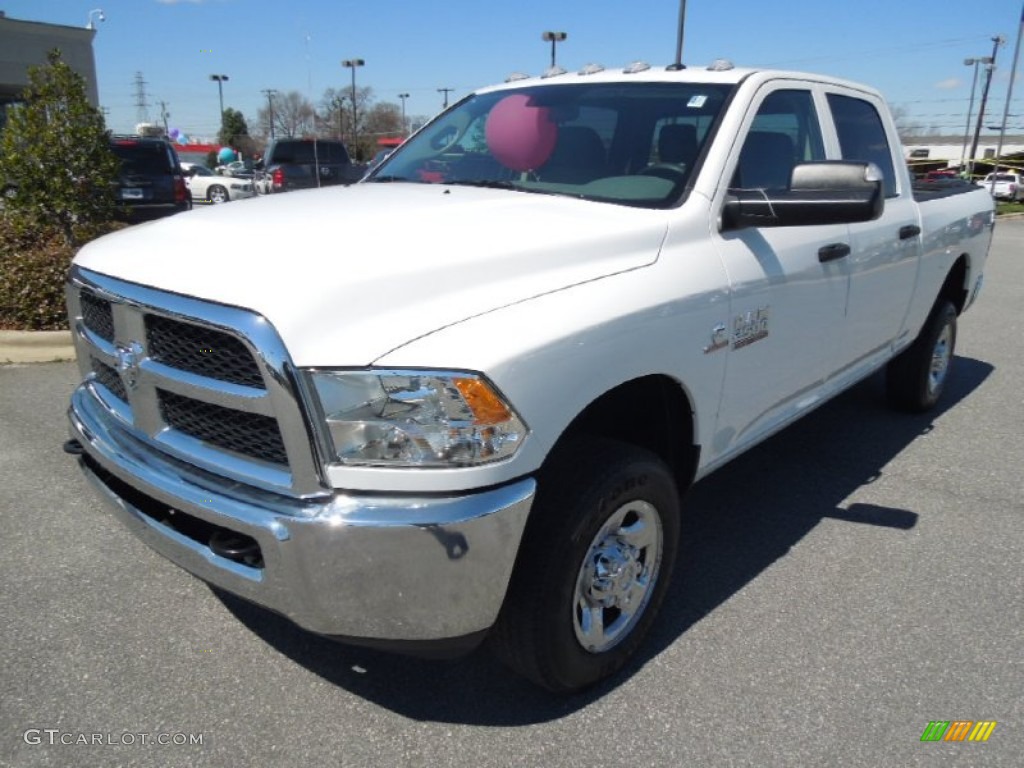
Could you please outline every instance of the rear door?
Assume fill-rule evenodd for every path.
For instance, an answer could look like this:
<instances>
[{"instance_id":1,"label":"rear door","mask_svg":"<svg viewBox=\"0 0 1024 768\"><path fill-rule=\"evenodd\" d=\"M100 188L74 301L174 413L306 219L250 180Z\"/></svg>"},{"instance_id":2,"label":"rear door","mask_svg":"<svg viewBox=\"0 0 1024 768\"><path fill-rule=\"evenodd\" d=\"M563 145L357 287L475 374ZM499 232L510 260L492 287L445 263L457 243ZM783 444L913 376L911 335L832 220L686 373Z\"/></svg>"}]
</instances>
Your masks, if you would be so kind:
<instances>
[{"instance_id":1,"label":"rear door","mask_svg":"<svg viewBox=\"0 0 1024 768\"><path fill-rule=\"evenodd\" d=\"M850 225L850 253L844 262L851 279L841 345L844 367L836 373L839 380L858 378L888 357L893 343L904 331L905 320L916 281L921 251L921 221L906 175L897 175L893 147L899 147L898 139L887 130L884 105L872 94L827 87L826 100L838 143L839 159L874 163L883 172L885 203L883 215L875 221Z\"/></svg>"}]
</instances>

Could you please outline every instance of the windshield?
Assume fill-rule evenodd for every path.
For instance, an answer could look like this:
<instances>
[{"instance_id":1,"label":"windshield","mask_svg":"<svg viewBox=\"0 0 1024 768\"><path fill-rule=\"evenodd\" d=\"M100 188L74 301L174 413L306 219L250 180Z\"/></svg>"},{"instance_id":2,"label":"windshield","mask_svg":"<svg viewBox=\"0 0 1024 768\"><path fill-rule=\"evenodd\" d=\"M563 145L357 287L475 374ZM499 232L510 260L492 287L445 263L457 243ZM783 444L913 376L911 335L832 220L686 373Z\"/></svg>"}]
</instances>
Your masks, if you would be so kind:
<instances>
[{"instance_id":1,"label":"windshield","mask_svg":"<svg viewBox=\"0 0 1024 768\"><path fill-rule=\"evenodd\" d=\"M732 86L682 83L595 83L532 86L470 96L433 121L393 153L366 181L373 182L407 182L475 185L572 196L633 206L667 207L679 199L693 176L697 160Z\"/></svg>"}]
</instances>

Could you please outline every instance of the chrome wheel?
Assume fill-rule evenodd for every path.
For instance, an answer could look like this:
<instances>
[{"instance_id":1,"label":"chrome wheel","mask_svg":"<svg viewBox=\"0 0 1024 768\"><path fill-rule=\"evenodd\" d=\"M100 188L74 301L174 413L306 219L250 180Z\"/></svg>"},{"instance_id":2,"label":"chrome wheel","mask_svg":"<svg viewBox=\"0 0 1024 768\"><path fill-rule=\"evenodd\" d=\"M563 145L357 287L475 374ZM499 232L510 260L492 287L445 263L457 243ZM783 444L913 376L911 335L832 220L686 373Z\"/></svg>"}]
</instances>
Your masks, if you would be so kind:
<instances>
[{"instance_id":1,"label":"chrome wheel","mask_svg":"<svg viewBox=\"0 0 1024 768\"><path fill-rule=\"evenodd\" d=\"M208 196L212 204L221 204L229 201L229 197L226 189L218 185L210 187L208 191Z\"/></svg>"},{"instance_id":2,"label":"chrome wheel","mask_svg":"<svg viewBox=\"0 0 1024 768\"><path fill-rule=\"evenodd\" d=\"M933 348L928 381L928 387L929 393L935 393L941 389L947 374L952 354L953 343L952 328L947 324L942 330Z\"/></svg>"},{"instance_id":3,"label":"chrome wheel","mask_svg":"<svg viewBox=\"0 0 1024 768\"><path fill-rule=\"evenodd\" d=\"M647 501L633 500L619 507L608 519L593 539L583 560L576 579L573 610L573 624L576 637L581 646L590 653L602 653L614 647L629 634L642 615L650 599L660 571L663 547L663 535L661 519L655 507Z\"/></svg>"}]
</instances>

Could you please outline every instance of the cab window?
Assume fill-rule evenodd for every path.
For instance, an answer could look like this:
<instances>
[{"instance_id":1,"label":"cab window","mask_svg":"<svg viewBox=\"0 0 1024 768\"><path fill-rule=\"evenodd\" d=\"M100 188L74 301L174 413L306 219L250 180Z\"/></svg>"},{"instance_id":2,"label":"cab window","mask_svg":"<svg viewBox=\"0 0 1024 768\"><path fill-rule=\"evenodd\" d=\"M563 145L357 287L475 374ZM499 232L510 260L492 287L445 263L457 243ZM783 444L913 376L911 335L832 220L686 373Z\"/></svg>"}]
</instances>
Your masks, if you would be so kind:
<instances>
[{"instance_id":1,"label":"cab window","mask_svg":"<svg viewBox=\"0 0 1024 768\"><path fill-rule=\"evenodd\" d=\"M837 94L828 94L828 103L832 114L839 140L842 159L853 161L874 163L882 172L885 197L892 197L897 194L895 174L890 146L887 139L882 119L873 105L863 99Z\"/></svg>"},{"instance_id":2,"label":"cab window","mask_svg":"<svg viewBox=\"0 0 1024 768\"><path fill-rule=\"evenodd\" d=\"M825 160L825 153L820 126L812 95L809 90L795 89L775 90L763 100L759 108L742 147L731 187L738 189L788 189L793 168L798 163Z\"/></svg>"}]
</instances>

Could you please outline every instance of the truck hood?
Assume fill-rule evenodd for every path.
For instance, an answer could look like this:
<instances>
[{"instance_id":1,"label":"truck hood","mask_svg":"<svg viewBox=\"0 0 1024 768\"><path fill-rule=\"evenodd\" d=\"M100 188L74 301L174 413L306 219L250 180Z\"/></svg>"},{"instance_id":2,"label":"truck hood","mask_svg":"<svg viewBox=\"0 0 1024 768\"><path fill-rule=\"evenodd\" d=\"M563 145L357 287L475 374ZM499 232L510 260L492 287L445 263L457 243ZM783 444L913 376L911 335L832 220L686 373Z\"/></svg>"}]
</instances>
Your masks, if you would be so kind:
<instances>
[{"instance_id":1,"label":"truck hood","mask_svg":"<svg viewBox=\"0 0 1024 768\"><path fill-rule=\"evenodd\" d=\"M624 207L553 196L456 186L374 183L261 197L194 211L126 229L88 244L75 259L81 267L142 285L257 311L274 324L297 366L363 366L410 341L470 317L547 293L649 264L655 260L667 228L667 212Z\"/></svg>"}]
</instances>

